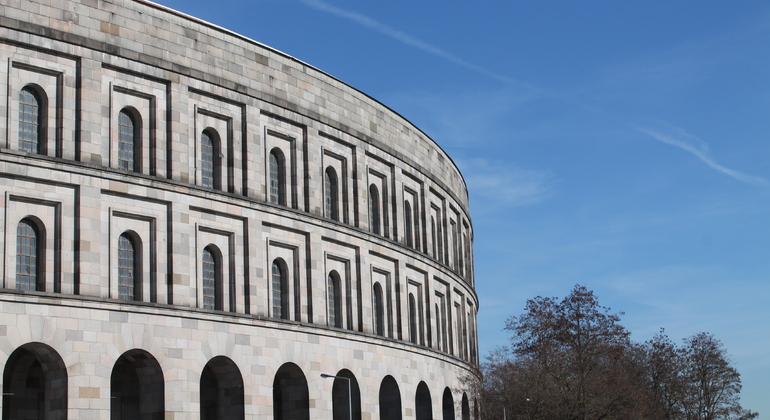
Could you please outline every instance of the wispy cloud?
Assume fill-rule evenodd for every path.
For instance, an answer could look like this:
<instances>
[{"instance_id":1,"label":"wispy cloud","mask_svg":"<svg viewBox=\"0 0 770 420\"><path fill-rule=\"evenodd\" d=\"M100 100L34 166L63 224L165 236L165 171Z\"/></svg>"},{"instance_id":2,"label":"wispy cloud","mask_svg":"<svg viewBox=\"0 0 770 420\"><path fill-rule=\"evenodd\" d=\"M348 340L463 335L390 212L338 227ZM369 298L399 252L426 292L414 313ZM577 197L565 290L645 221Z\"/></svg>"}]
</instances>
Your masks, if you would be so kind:
<instances>
[{"instance_id":1,"label":"wispy cloud","mask_svg":"<svg viewBox=\"0 0 770 420\"><path fill-rule=\"evenodd\" d=\"M713 169L740 181L751 185L760 186L770 186L770 181L761 177L748 174L732 169L726 167L716 162L712 156L708 144L697 137L685 132L684 130L676 129L676 134L668 134L646 128L637 127L637 130L659 141L682 149L692 154Z\"/></svg>"},{"instance_id":2,"label":"wispy cloud","mask_svg":"<svg viewBox=\"0 0 770 420\"><path fill-rule=\"evenodd\" d=\"M502 82L508 85L515 86L525 86L535 90L535 87L477 65L429 43L380 22L370 17L360 13L336 7L328 4L320 0L299 0L304 4L315 9L347 19L365 27L376 31L409 46L419 49L440 58Z\"/></svg>"},{"instance_id":3,"label":"wispy cloud","mask_svg":"<svg viewBox=\"0 0 770 420\"><path fill-rule=\"evenodd\" d=\"M552 196L554 192L553 187L555 176L550 172L516 168L510 165L484 159L458 160L457 162L471 191L472 207L473 209L473 202L484 203L485 208L493 208L504 211L512 207L517 207L535 204Z\"/></svg>"}]
</instances>

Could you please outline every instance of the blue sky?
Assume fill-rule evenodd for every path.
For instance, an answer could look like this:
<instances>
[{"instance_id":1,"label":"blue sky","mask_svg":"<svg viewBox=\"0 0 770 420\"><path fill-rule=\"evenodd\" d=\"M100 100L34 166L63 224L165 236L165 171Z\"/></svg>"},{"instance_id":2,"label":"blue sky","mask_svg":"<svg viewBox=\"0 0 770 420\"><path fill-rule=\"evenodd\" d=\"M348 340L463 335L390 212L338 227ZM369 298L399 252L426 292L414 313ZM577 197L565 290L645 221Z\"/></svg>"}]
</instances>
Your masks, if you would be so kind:
<instances>
[{"instance_id":1,"label":"blue sky","mask_svg":"<svg viewBox=\"0 0 770 420\"><path fill-rule=\"evenodd\" d=\"M724 2L708 1L478 1L441 0L369 2L336 0L160 0L162 4L219 25L280 50L325 71L386 104L417 125L441 145L461 168L469 187L475 235L475 268L480 301L479 338L483 355L508 340L502 329L507 316L521 313L527 299L538 295L564 297L577 282L595 291L603 305L625 313L621 320L637 341L645 341L663 326L675 342L701 331L711 332L724 343L743 379L742 404L770 420L770 196L770 3L759 1Z\"/></svg>"}]
</instances>

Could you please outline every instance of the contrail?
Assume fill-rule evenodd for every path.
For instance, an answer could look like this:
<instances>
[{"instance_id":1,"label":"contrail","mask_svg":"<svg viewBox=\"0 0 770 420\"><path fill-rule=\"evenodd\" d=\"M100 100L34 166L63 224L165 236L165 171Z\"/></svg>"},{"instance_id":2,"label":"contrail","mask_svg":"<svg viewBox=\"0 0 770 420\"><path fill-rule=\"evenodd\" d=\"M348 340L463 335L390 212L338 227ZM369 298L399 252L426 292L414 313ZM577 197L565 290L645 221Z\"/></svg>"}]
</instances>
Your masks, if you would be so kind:
<instances>
[{"instance_id":1,"label":"contrail","mask_svg":"<svg viewBox=\"0 0 770 420\"><path fill-rule=\"evenodd\" d=\"M684 139L661 133L650 129L642 128L637 128L637 130L659 141L682 149L692 154L712 168L733 178L745 183L757 186L770 186L770 182L764 178L743 173L739 171L728 168L716 162L710 155L710 151L707 145L695 137L683 132L683 137L689 137L701 142L700 146Z\"/></svg>"},{"instance_id":2,"label":"contrail","mask_svg":"<svg viewBox=\"0 0 770 420\"><path fill-rule=\"evenodd\" d=\"M481 74L485 75L509 85L519 87L523 86L531 89L540 90L534 86L521 82L517 80L494 72L462 59L442 49L382 23L365 15L355 12L338 8L328 4L320 0L299 0L304 4L318 10L333 14L352 21L390 37L410 46L421 50L438 57Z\"/></svg>"},{"instance_id":3,"label":"contrail","mask_svg":"<svg viewBox=\"0 0 770 420\"><path fill-rule=\"evenodd\" d=\"M598 109L571 98L549 92L543 89L500 74L467 61L451 53L380 22L370 17L360 13L335 7L321 0L298 0L302 3L312 8L344 18L392 38L406 45L413 47L450 62L499 81L507 85L517 87L524 87L564 102L573 104L591 111L608 114L605 110ZM637 130L661 142L678 147L694 155L713 169L745 183L758 186L770 186L770 182L764 178L743 173L726 167L717 163L710 155L707 144L703 143L699 146L687 141L649 129L636 127Z\"/></svg>"}]
</instances>

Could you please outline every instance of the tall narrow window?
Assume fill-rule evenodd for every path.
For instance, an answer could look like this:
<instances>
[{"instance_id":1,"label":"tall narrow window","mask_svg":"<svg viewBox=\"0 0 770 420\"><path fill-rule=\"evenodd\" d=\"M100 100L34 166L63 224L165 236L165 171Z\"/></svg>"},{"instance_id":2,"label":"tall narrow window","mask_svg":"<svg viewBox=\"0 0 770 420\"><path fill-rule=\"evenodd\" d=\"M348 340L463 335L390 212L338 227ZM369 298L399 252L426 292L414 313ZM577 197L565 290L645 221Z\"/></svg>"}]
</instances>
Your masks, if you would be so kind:
<instances>
[{"instance_id":1,"label":"tall narrow window","mask_svg":"<svg viewBox=\"0 0 770 420\"><path fill-rule=\"evenodd\" d=\"M120 235L118 242L118 297L122 300L140 300L139 273L140 273L138 253L138 241L126 232Z\"/></svg>"},{"instance_id":2,"label":"tall narrow window","mask_svg":"<svg viewBox=\"0 0 770 420\"><path fill-rule=\"evenodd\" d=\"M369 203L370 225L370 231L376 234L380 234L380 212L379 195L377 187L372 183L369 188Z\"/></svg>"},{"instance_id":3,"label":"tall narrow window","mask_svg":"<svg viewBox=\"0 0 770 420\"><path fill-rule=\"evenodd\" d=\"M139 132L139 127L138 120L135 114L126 109L122 109L119 114L118 129L118 168L136 172L140 172L140 164L141 160L139 154L140 147Z\"/></svg>"},{"instance_id":4,"label":"tall narrow window","mask_svg":"<svg viewBox=\"0 0 770 420\"><path fill-rule=\"evenodd\" d=\"M381 221L382 219L383 227L382 234L386 237L390 237L390 227L388 213L388 195L387 186L383 184L382 191L382 197L381 195L382 206Z\"/></svg>"},{"instance_id":5,"label":"tall narrow window","mask_svg":"<svg viewBox=\"0 0 770 420\"><path fill-rule=\"evenodd\" d=\"M441 315L438 304L436 304L435 307L436 330L436 347L438 350L442 350L442 342L441 319Z\"/></svg>"},{"instance_id":6,"label":"tall narrow window","mask_svg":"<svg viewBox=\"0 0 770 420\"><path fill-rule=\"evenodd\" d=\"M201 185L205 187L220 189L221 185L220 147L219 140L215 133L208 129L201 134Z\"/></svg>"},{"instance_id":7,"label":"tall narrow window","mask_svg":"<svg viewBox=\"0 0 770 420\"><path fill-rule=\"evenodd\" d=\"M465 233L462 233L459 247L458 252L459 260L458 264L458 268L460 272L461 277L464 277L465 273L465 266L464 259L465 261L464 253L465 248L464 244L466 240L466 236Z\"/></svg>"},{"instance_id":8,"label":"tall narrow window","mask_svg":"<svg viewBox=\"0 0 770 420\"><path fill-rule=\"evenodd\" d=\"M272 264L271 275L272 273L272 315L274 318L289 319L289 304L288 281L285 265L282 260L276 259Z\"/></svg>"},{"instance_id":9,"label":"tall narrow window","mask_svg":"<svg viewBox=\"0 0 770 420\"><path fill-rule=\"evenodd\" d=\"M222 310L221 263L221 259L218 250L210 244L203 250L202 261L202 275L203 297L203 309L214 310Z\"/></svg>"},{"instance_id":10,"label":"tall narrow window","mask_svg":"<svg viewBox=\"0 0 770 420\"><path fill-rule=\"evenodd\" d=\"M18 144L19 150L32 153L44 153L44 137L43 104L40 96L32 87L26 86L20 91L19 100L19 140Z\"/></svg>"},{"instance_id":11,"label":"tall narrow window","mask_svg":"<svg viewBox=\"0 0 770 420\"><path fill-rule=\"evenodd\" d=\"M340 221L339 214L338 180L335 169L330 166L325 171L324 177L325 195L325 216L330 219L337 221Z\"/></svg>"},{"instance_id":12,"label":"tall narrow window","mask_svg":"<svg viewBox=\"0 0 770 420\"><path fill-rule=\"evenodd\" d=\"M374 296L374 312L373 310L375 332L377 335L384 336L385 332L384 313L384 305L383 294L382 289L379 283L375 283L373 292Z\"/></svg>"},{"instance_id":13,"label":"tall narrow window","mask_svg":"<svg viewBox=\"0 0 770 420\"><path fill-rule=\"evenodd\" d=\"M342 328L342 318L341 303L342 303L340 278L336 271L334 271L329 274L327 282L328 296L328 325L338 328Z\"/></svg>"},{"instance_id":14,"label":"tall narrow window","mask_svg":"<svg viewBox=\"0 0 770 420\"><path fill-rule=\"evenodd\" d=\"M439 213L437 224L437 239L438 255L437 259L441 262L445 262L444 258L445 256L443 242L443 238L442 223L440 214Z\"/></svg>"},{"instance_id":15,"label":"tall narrow window","mask_svg":"<svg viewBox=\"0 0 770 420\"><path fill-rule=\"evenodd\" d=\"M404 214L405 218L404 220L405 228L406 244L409 248L413 247L412 226L412 216L411 207L408 201L404 201Z\"/></svg>"},{"instance_id":16,"label":"tall narrow window","mask_svg":"<svg viewBox=\"0 0 770 420\"><path fill-rule=\"evenodd\" d=\"M432 215L431 218L431 235L432 249L432 253L434 258L438 259L437 249L437 245L436 224L435 219Z\"/></svg>"},{"instance_id":17,"label":"tall narrow window","mask_svg":"<svg viewBox=\"0 0 770 420\"><path fill-rule=\"evenodd\" d=\"M415 240L415 249L420 250L421 247L420 225L419 220L420 220L417 200L415 200L413 211L414 234Z\"/></svg>"},{"instance_id":18,"label":"tall narrow window","mask_svg":"<svg viewBox=\"0 0 770 420\"><path fill-rule=\"evenodd\" d=\"M418 342L418 334L417 311L417 307L415 299L414 294L410 293L408 302L409 308L410 342L416 345Z\"/></svg>"},{"instance_id":19,"label":"tall narrow window","mask_svg":"<svg viewBox=\"0 0 770 420\"><path fill-rule=\"evenodd\" d=\"M269 201L272 203L282 205L287 205L285 185L285 161L283 153L277 148L271 151L269 155Z\"/></svg>"},{"instance_id":20,"label":"tall narrow window","mask_svg":"<svg viewBox=\"0 0 770 420\"><path fill-rule=\"evenodd\" d=\"M17 243L16 288L22 290L28 290L33 291L38 290L42 291L43 287L38 287L38 265L41 260L41 253L40 244L42 243L39 230L31 220L24 219L19 222L17 229Z\"/></svg>"}]
</instances>

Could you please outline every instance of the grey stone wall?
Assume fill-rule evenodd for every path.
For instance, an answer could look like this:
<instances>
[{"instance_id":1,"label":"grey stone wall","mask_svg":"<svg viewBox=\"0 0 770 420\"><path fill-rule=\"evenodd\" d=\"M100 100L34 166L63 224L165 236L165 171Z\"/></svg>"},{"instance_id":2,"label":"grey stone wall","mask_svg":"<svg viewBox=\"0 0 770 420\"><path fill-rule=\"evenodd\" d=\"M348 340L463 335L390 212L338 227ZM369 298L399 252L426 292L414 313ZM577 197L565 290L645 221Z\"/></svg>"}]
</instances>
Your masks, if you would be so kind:
<instances>
[{"instance_id":1,"label":"grey stone wall","mask_svg":"<svg viewBox=\"0 0 770 420\"><path fill-rule=\"evenodd\" d=\"M307 381L307 409L311 418L332 417L332 381L320 378L320 373L352 375L360 390L362 418L380 419L379 387L396 382L403 418L415 418L417 385L429 388L433 417L438 417L448 388L457 416L475 403L462 381L478 364L472 248L473 232L468 210L466 186L456 166L437 144L401 116L359 91L302 62L244 37L148 2L124 0L10 0L0 5L0 190L2 197L0 260L0 368L4 369L3 393L4 419L41 409L54 418L114 418L123 399L153 408L157 397L165 419L201 419L201 402L217 399L201 395L204 372L233 385L241 377L245 418L272 418L276 385L285 378L302 376ZM17 227L22 220L36 225L38 290L17 290L19 255ZM27 87L40 95L39 154L20 150L20 92ZM136 241L135 300L119 300L119 238L126 233ZM135 118L136 165L128 170L120 167L120 112ZM216 249L219 309L205 309L204 249ZM115 382L127 366L142 373L152 394L117 394ZM285 174L276 184L286 196L285 203L270 202L270 154L280 153ZM19 388L24 375L38 377L47 387L39 405ZM212 176L203 168L203 133L216 137L217 154ZM281 293L272 282L273 262L285 264L286 289ZM336 194L329 195L323 176L330 167L336 175ZM285 296L286 319L272 317L279 296ZM337 295L329 293L328 276L338 277ZM372 187L378 192L376 209L370 203ZM204 183L208 175L218 180L211 188ZM337 210L333 219L326 209L332 203Z\"/></svg>"}]
</instances>

